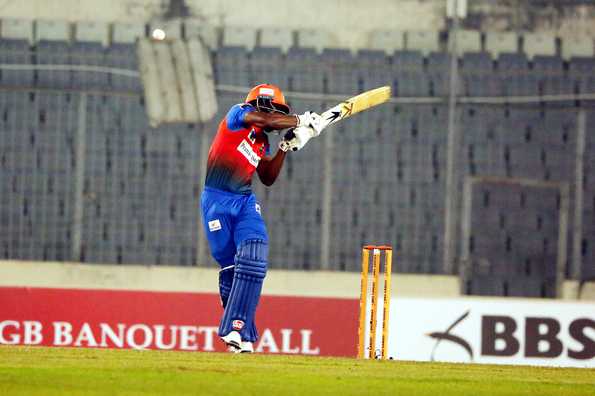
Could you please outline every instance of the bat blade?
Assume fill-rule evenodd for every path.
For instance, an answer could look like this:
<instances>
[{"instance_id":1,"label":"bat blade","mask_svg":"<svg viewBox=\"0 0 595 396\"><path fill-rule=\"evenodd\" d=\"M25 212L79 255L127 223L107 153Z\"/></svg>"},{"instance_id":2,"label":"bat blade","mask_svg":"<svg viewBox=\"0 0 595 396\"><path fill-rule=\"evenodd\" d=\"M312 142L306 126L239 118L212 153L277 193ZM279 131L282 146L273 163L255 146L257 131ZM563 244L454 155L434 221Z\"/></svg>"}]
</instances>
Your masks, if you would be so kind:
<instances>
[{"instance_id":1,"label":"bat blade","mask_svg":"<svg viewBox=\"0 0 595 396\"><path fill-rule=\"evenodd\" d=\"M321 114L322 118L322 128L326 128L329 125L333 124L338 121L349 117L360 112L388 101L391 97L391 90L390 86L384 86L371 90L367 91L346 100L326 111Z\"/></svg>"}]
</instances>

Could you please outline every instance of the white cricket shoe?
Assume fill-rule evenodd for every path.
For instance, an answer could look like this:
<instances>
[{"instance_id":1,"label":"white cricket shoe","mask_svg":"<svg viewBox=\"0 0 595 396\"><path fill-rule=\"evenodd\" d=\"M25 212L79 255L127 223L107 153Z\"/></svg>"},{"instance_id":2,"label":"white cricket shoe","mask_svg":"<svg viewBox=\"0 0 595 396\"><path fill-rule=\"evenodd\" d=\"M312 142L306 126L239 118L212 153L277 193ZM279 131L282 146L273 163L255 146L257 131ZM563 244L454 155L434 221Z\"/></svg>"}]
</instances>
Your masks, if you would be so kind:
<instances>
[{"instance_id":1,"label":"white cricket shoe","mask_svg":"<svg viewBox=\"0 0 595 396\"><path fill-rule=\"evenodd\" d=\"M242 346L242 341L239 332L235 331L231 331L230 333L225 336L221 337L221 338L229 348L234 348L237 350L241 350Z\"/></svg>"},{"instance_id":2,"label":"white cricket shoe","mask_svg":"<svg viewBox=\"0 0 595 396\"><path fill-rule=\"evenodd\" d=\"M243 341L241 344L241 345L240 353L254 353L254 350L253 343L248 341Z\"/></svg>"},{"instance_id":3,"label":"white cricket shoe","mask_svg":"<svg viewBox=\"0 0 595 396\"><path fill-rule=\"evenodd\" d=\"M232 353L237 354L241 352L241 349L239 349L233 346L229 346L227 349L227 353L228 352Z\"/></svg>"}]
</instances>

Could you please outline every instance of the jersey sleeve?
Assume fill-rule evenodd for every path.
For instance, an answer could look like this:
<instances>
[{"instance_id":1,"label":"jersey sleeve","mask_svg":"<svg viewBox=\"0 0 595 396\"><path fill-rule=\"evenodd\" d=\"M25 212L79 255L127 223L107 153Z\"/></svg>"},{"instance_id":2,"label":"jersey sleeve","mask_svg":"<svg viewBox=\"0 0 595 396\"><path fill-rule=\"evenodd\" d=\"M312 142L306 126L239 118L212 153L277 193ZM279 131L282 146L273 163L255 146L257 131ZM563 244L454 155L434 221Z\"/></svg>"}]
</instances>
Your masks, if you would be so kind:
<instances>
[{"instance_id":1,"label":"jersey sleeve","mask_svg":"<svg viewBox=\"0 0 595 396\"><path fill-rule=\"evenodd\" d=\"M227 114L226 118L227 128L231 131L237 131L246 127L245 121L244 120L246 115L250 112L255 111L255 108L247 104L236 104L231 108Z\"/></svg>"}]
</instances>

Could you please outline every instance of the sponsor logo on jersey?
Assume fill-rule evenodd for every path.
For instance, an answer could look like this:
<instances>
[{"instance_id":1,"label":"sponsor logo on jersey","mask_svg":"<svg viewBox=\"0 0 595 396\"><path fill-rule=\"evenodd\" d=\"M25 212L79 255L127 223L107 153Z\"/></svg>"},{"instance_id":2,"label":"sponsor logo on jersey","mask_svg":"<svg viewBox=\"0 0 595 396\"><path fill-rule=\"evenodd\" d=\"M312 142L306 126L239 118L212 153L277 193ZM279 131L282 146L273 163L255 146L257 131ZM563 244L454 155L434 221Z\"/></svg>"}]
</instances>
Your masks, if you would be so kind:
<instances>
[{"instance_id":1,"label":"sponsor logo on jersey","mask_svg":"<svg viewBox=\"0 0 595 396\"><path fill-rule=\"evenodd\" d=\"M255 209L258 214L261 214L261 208L259 204L257 202L255 205Z\"/></svg>"},{"instance_id":2,"label":"sponsor logo on jersey","mask_svg":"<svg viewBox=\"0 0 595 396\"><path fill-rule=\"evenodd\" d=\"M240 320L236 320L232 321L232 326L234 330L239 331L244 327L244 321Z\"/></svg>"},{"instance_id":3,"label":"sponsor logo on jersey","mask_svg":"<svg viewBox=\"0 0 595 396\"><path fill-rule=\"evenodd\" d=\"M221 230L222 227L220 221L217 219L213 220L208 222L209 231L212 232L216 231Z\"/></svg>"},{"instance_id":4,"label":"sponsor logo on jersey","mask_svg":"<svg viewBox=\"0 0 595 396\"><path fill-rule=\"evenodd\" d=\"M250 144L246 140L242 140L242 142L238 145L237 149L249 162L249 163L255 167L257 167L260 160L261 159L259 155L255 152Z\"/></svg>"}]
</instances>

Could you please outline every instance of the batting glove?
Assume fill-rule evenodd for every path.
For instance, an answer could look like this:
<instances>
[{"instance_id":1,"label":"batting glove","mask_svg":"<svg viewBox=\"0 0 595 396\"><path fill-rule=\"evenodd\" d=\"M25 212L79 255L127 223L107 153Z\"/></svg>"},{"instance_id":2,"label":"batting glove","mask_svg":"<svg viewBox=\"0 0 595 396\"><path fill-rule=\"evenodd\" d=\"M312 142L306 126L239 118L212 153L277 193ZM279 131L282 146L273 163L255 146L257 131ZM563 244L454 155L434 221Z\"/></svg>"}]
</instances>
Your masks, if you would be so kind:
<instances>
[{"instance_id":1,"label":"batting glove","mask_svg":"<svg viewBox=\"0 0 595 396\"><path fill-rule=\"evenodd\" d=\"M305 145L312 137L317 136L316 132L311 128L302 126L294 129L290 129L285 135L282 141L280 142L279 147L282 151L286 152L290 150L295 151L301 150Z\"/></svg>"},{"instance_id":2,"label":"batting glove","mask_svg":"<svg viewBox=\"0 0 595 396\"><path fill-rule=\"evenodd\" d=\"M310 111L308 111L300 115L296 115L298 122L297 127L308 127L312 129L314 134L313 136L318 136L322 129L321 123L323 118L317 113Z\"/></svg>"}]
</instances>

